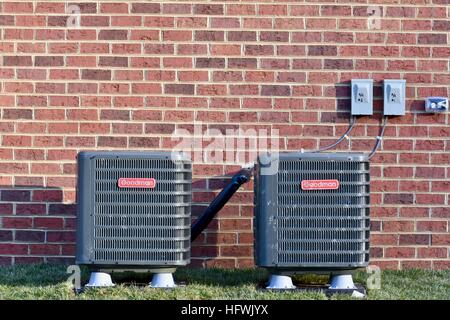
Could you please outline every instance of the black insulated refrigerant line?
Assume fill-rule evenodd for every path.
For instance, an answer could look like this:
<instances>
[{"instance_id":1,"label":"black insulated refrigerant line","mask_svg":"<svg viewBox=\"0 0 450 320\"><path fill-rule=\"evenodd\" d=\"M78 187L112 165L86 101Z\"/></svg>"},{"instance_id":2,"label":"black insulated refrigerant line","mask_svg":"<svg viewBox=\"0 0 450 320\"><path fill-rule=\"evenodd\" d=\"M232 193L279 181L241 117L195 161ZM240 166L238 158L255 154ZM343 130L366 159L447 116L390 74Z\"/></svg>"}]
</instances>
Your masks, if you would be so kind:
<instances>
[{"instance_id":1,"label":"black insulated refrigerant line","mask_svg":"<svg viewBox=\"0 0 450 320\"><path fill-rule=\"evenodd\" d=\"M194 224L191 229L191 241L193 242L202 232L205 229L215 216L223 207L229 200L238 189L243 184L249 181L251 177L253 170L251 169L242 169L232 177L231 182L220 192Z\"/></svg>"}]
</instances>

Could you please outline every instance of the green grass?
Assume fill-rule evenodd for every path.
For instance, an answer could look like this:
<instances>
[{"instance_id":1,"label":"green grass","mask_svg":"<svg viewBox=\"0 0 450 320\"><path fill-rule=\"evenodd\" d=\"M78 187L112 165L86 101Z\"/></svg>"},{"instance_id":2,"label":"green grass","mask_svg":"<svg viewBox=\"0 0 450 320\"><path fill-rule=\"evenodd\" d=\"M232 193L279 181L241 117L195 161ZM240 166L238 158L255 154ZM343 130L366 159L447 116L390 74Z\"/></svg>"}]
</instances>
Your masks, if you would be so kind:
<instances>
[{"instance_id":1,"label":"green grass","mask_svg":"<svg viewBox=\"0 0 450 320\"><path fill-rule=\"evenodd\" d=\"M240 300L263 299L328 299L324 293L319 291L284 291L278 292L263 290L262 286L268 277L266 271L258 269L232 270L212 269L195 269L181 268L175 273L175 278L178 283L185 284L173 289L153 289L146 286L151 276L146 274L133 276L125 275L113 277L117 284L114 288L88 289L81 294L77 295L72 291L72 284L67 281L66 267L59 265L21 265L0 268L0 299L149 299L178 299L185 300L208 299L235 299ZM450 299L450 270L439 271L409 270L407 271L383 271L381 278L381 290L369 290L367 299ZM295 277L296 284L322 284L327 282L327 278L323 276L306 275ZM362 272L355 274L355 282L365 284L368 275ZM86 269L82 269L82 283L86 282L89 274ZM350 299L348 295L334 295L330 299Z\"/></svg>"}]
</instances>

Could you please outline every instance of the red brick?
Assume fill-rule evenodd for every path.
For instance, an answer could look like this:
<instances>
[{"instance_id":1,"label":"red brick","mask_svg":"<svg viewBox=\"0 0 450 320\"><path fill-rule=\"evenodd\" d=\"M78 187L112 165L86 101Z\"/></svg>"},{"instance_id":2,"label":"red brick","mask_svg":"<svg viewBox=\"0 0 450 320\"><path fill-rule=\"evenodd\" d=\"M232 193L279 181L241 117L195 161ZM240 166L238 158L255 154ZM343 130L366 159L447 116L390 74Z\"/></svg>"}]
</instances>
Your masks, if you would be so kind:
<instances>
[{"instance_id":1,"label":"red brick","mask_svg":"<svg viewBox=\"0 0 450 320\"><path fill-rule=\"evenodd\" d=\"M259 90L258 86L256 85L231 85L230 87L230 91L231 95L257 95Z\"/></svg>"},{"instance_id":2,"label":"red brick","mask_svg":"<svg viewBox=\"0 0 450 320\"><path fill-rule=\"evenodd\" d=\"M92 109L70 109L68 110L67 111L67 118L70 120L98 120L98 110Z\"/></svg>"},{"instance_id":3,"label":"red brick","mask_svg":"<svg viewBox=\"0 0 450 320\"><path fill-rule=\"evenodd\" d=\"M128 34L127 30L114 30L108 29L110 30L100 30L98 34L98 40L127 40L128 36Z\"/></svg>"},{"instance_id":4,"label":"red brick","mask_svg":"<svg viewBox=\"0 0 450 320\"><path fill-rule=\"evenodd\" d=\"M435 247L437 248L430 247L426 247L428 248L418 248L417 250L417 254L418 258L447 258L447 254L448 248L443 248Z\"/></svg>"},{"instance_id":5,"label":"red brick","mask_svg":"<svg viewBox=\"0 0 450 320\"><path fill-rule=\"evenodd\" d=\"M113 123L112 125L112 129L113 133L122 134L141 134L143 131L143 125L141 124L127 123Z\"/></svg>"},{"instance_id":6,"label":"red brick","mask_svg":"<svg viewBox=\"0 0 450 320\"><path fill-rule=\"evenodd\" d=\"M160 66L160 59L158 58L146 58L138 57L134 58L135 57L131 58L131 66L135 68L159 68Z\"/></svg>"},{"instance_id":7,"label":"red brick","mask_svg":"<svg viewBox=\"0 0 450 320\"><path fill-rule=\"evenodd\" d=\"M228 31L227 34L227 40L230 41L256 41L257 36L256 32L252 31Z\"/></svg>"},{"instance_id":8,"label":"red brick","mask_svg":"<svg viewBox=\"0 0 450 320\"><path fill-rule=\"evenodd\" d=\"M224 13L224 5L220 4L195 4L193 8L194 15L195 14L215 15L223 15Z\"/></svg>"},{"instance_id":9,"label":"red brick","mask_svg":"<svg viewBox=\"0 0 450 320\"><path fill-rule=\"evenodd\" d=\"M66 147L76 147L80 145L82 145L86 147L93 147L95 144L95 138L93 137L67 137L66 140Z\"/></svg>"},{"instance_id":10,"label":"red brick","mask_svg":"<svg viewBox=\"0 0 450 320\"><path fill-rule=\"evenodd\" d=\"M273 82L274 80L274 72L260 71L247 71L245 74L245 81L248 82L259 82L257 83L264 82Z\"/></svg>"},{"instance_id":11,"label":"red brick","mask_svg":"<svg viewBox=\"0 0 450 320\"><path fill-rule=\"evenodd\" d=\"M75 161L77 152L75 151L77 150L59 149L55 149L51 150L48 150L47 159L48 160L70 160ZM49 187L57 187L60 185L51 185L52 180L53 181L63 181L61 182L65 184L65 182L72 178L66 178L64 177L60 178L48 178L47 181Z\"/></svg>"},{"instance_id":12,"label":"red brick","mask_svg":"<svg viewBox=\"0 0 450 320\"><path fill-rule=\"evenodd\" d=\"M114 27L138 27L142 25L142 17L138 16L112 16L111 19L111 26ZM108 26L107 23L106 26Z\"/></svg>"},{"instance_id":13,"label":"red brick","mask_svg":"<svg viewBox=\"0 0 450 320\"><path fill-rule=\"evenodd\" d=\"M227 108L225 109L234 108L238 108L240 107L240 103L239 99L233 98L212 98L211 101L211 105L210 103L211 108Z\"/></svg>"},{"instance_id":14,"label":"red brick","mask_svg":"<svg viewBox=\"0 0 450 320\"><path fill-rule=\"evenodd\" d=\"M445 34L436 34L429 33L431 34L418 34L418 44L446 45L447 43L447 35Z\"/></svg>"},{"instance_id":15,"label":"red brick","mask_svg":"<svg viewBox=\"0 0 450 320\"><path fill-rule=\"evenodd\" d=\"M128 13L128 3L101 3L100 10L101 13Z\"/></svg>"},{"instance_id":16,"label":"red brick","mask_svg":"<svg viewBox=\"0 0 450 320\"><path fill-rule=\"evenodd\" d=\"M194 116L193 112L187 111L166 111L164 114L164 121L180 121L184 122L189 121L193 121Z\"/></svg>"},{"instance_id":17,"label":"red brick","mask_svg":"<svg viewBox=\"0 0 450 320\"><path fill-rule=\"evenodd\" d=\"M87 69L83 69L82 72L82 79L89 80L111 80L111 70L101 70Z\"/></svg>"},{"instance_id":18,"label":"red brick","mask_svg":"<svg viewBox=\"0 0 450 320\"><path fill-rule=\"evenodd\" d=\"M384 232L410 232L414 231L414 221L388 221L388 220L382 222L382 228Z\"/></svg>"},{"instance_id":19,"label":"red brick","mask_svg":"<svg viewBox=\"0 0 450 320\"><path fill-rule=\"evenodd\" d=\"M433 260L433 268L436 270L448 270L450 267L450 260Z\"/></svg>"},{"instance_id":20,"label":"red brick","mask_svg":"<svg viewBox=\"0 0 450 320\"><path fill-rule=\"evenodd\" d=\"M412 260L410 261L401 261L401 268L404 269L431 269L431 261Z\"/></svg>"},{"instance_id":21,"label":"red brick","mask_svg":"<svg viewBox=\"0 0 450 320\"><path fill-rule=\"evenodd\" d=\"M175 129L175 125L171 124L161 124L157 123L153 124L152 123L148 123L146 124L145 125L145 133L165 134L169 134L173 133Z\"/></svg>"},{"instance_id":22,"label":"red brick","mask_svg":"<svg viewBox=\"0 0 450 320\"><path fill-rule=\"evenodd\" d=\"M30 56L3 56L3 65L6 66L31 66L32 64L32 57Z\"/></svg>"},{"instance_id":23,"label":"red brick","mask_svg":"<svg viewBox=\"0 0 450 320\"><path fill-rule=\"evenodd\" d=\"M144 101L143 97L131 96L115 96L113 100L113 105L114 107L123 108L132 107L134 108L139 107L143 107L144 105Z\"/></svg>"},{"instance_id":24,"label":"red brick","mask_svg":"<svg viewBox=\"0 0 450 320\"><path fill-rule=\"evenodd\" d=\"M237 56L241 55L241 46L239 45L229 45L215 44L211 46L211 51L212 55L217 56Z\"/></svg>"},{"instance_id":25,"label":"red brick","mask_svg":"<svg viewBox=\"0 0 450 320\"><path fill-rule=\"evenodd\" d=\"M140 54L141 52L141 45L139 44L112 44L112 53L115 54ZM105 51L107 52L100 52L103 53L108 53L108 50Z\"/></svg>"},{"instance_id":26,"label":"red brick","mask_svg":"<svg viewBox=\"0 0 450 320\"><path fill-rule=\"evenodd\" d=\"M33 142L33 146L38 147L58 147L63 145L63 137L47 136L35 136Z\"/></svg>"},{"instance_id":27,"label":"red brick","mask_svg":"<svg viewBox=\"0 0 450 320\"><path fill-rule=\"evenodd\" d=\"M16 201L25 202L30 201L30 192L25 190L2 190L1 193L1 200L4 201Z\"/></svg>"},{"instance_id":28,"label":"red brick","mask_svg":"<svg viewBox=\"0 0 450 320\"><path fill-rule=\"evenodd\" d=\"M445 176L445 168L431 167L417 167L416 170L416 175L415 173L416 178L439 179L443 179Z\"/></svg>"},{"instance_id":29,"label":"red brick","mask_svg":"<svg viewBox=\"0 0 450 320\"><path fill-rule=\"evenodd\" d=\"M76 215L76 205L72 204L50 204L49 207L49 215Z\"/></svg>"},{"instance_id":30,"label":"red brick","mask_svg":"<svg viewBox=\"0 0 450 320\"><path fill-rule=\"evenodd\" d=\"M174 52L174 45L172 44L146 44L144 47L144 49L145 53L150 54L173 54Z\"/></svg>"},{"instance_id":31,"label":"red brick","mask_svg":"<svg viewBox=\"0 0 450 320\"><path fill-rule=\"evenodd\" d=\"M3 146L25 147L30 147L31 145L31 137L29 136L4 136L3 139Z\"/></svg>"},{"instance_id":32,"label":"red brick","mask_svg":"<svg viewBox=\"0 0 450 320\"><path fill-rule=\"evenodd\" d=\"M256 68L257 64L257 60L253 58L229 58L228 61L228 68L233 69L247 69Z\"/></svg>"},{"instance_id":33,"label":"red brick","mask_svg":"<svg viewBox=\"0 0 450 320\"><path fill-rule=\"evenodd\" d=\"M162 32L163 40L166 41L191 41L192 39L192 31L184 30L165 30Z\"/></svg>"},{"instance_id":34,"label":"red brick","mask_svg":"<svg viewBox=\"0 0 450 320\"><path fill-rule=\"evenodd\" d=\"M28 109L4 109L3 118L4 119L32 119L32 114L33 114L32 110Z\"/></svg>"},{"instance_id":35,"label":"red brick","mask_svg":"<svg viewBox=\"0 0 450 320\"><path fill-rule=\"evenodd\" d=\"M70 56L66 57L66 65L70 67L96 67L96 57L94 56L84 56L78 55L76 56Z\"/></svg>"},{"instance_id":36,"label":"red brick","mask_svg":"<svg viewBox=\"0 0 450 320\"><path fill-rule=\"evenodd\" d=\"M241 245L239 246L221 246L220 249L221 255L225 257L229 256L230 257L252 256L253 251L251 246L247 246Z\"/></svg>"},{"instance_id":37,"label":"red brick","mask_svg":"<svg viewBox=\"0 0 450 320\"><path fill-rule=\"evenodd\" d=\"M15 218L3 217L2 220L2 227L5 228L10 228L14 229L18 228L22 229L31 228L32 224L32 219L30 218Z\"/></svg>"},{"instance_id":38,"label":"red brick","mask_svg":"<svg viewBox=\"0 0 450 320\"><path fill-rule=\"evenodd\" d=\"M402 245L430 245L430 241L431 239L430 235L426 234L400 234L399 237L399 244Z\"/></svg>"},{"instance_id":39,"label":"red brick","mask_svg":"<svg viewBox=\"0 0 450 320\"><path fill-rule=\"evenodd\" d=\"M103 134L111 132L110 131L110 124L108 123L81 123L80 126L80 133L97 134Z\"/></svg>"},{"instance_id":40,"label":"red brick","mask_svg":"<svg viewBox=\"0 0 450 320\"><path fill-rule=\"evenodd\" d=\"M36 255L59 255L60 253L60 247L59 245L45 244L34 244L30 246L30 250L31 254Z\"/></svg>"},{"instance_id":41,"label":"red brick","mask_svg":"<svg viewBox=\"0 0 450 320\"><path fill-rule=\"evenodd\" d=\"M167 94L176 94L189 95L193 95L195 90L195 86L191 84L166 84L164 87L164 92Z\"/></svg>"},{"instance_id":42,"label":"red brick","mask_svg":"<svg viewBox=\"0 0 450 320\"><path fill-rule=\"evenodd\" d=\"M97 13L97 4L95 3L70 3L67 5L72 6L70 5L75 5L80 8L80 13L84 14L85 13Z\"/></svg>"},{"instance_id":43,"label":"red brick","mask_svg":"<svg viewBox=\"0 0 450 320\"><path fill-rule=\"evenodd\" d=\"M371 245L397 245L398 243L398 235L394 234L372 234L371 237Z\"/></svg>"},{"instance_id":44,"label":"red brick","mask_svg":"<svg viewBox=\"0 0 450 320\"><path fill-rule=\"evenodd\" d=\"M207 18L199 17L178 17L176 20L176 27L179 28L190 28L188 29L195 28L206 28L208 23L208 22Z\"/></svg>"},{"instance_id":45,"label":"red brick","mask_svg":"<svg viewBox=\"0 0 450 320\"><path fill-rule=\"evenodd\" d=\"M251 220L249 219L221 219L219 222L219 229L225 231L230 230L234 231L243 230L249 230L251 226Z\"/></svg>"},{"instance_id":46,"label":"red brick","mask_svg":"<svg viewBox=\"0 0 450 320\"><path fill-rule=\"evenodd\" d=\"M45 233L41 231L22 231L16 230L15 235L15 240L21 242L33 243L40 242L44 242L45 237Z\"/></svg>"},{"instance_id":47,"label":"red brick","mask_svg":"<svg viewBox=\"0 0 450 320\"><path fill-rule=\"evenodd\" d=\"M150 41L159 40L159 30L131 30L130 40L143 40Z\"/></svg>"},{"instance_id":48,"label":"red brick","mask_svg":"<svg viewBox=\"0 0 450 320\"><path fill-rule=\"evenodd\" d=\"M444 207L438 208L434 207L436 208L432 208L432 217L439 217L446 218L450 217L450 209L448 207Z\"/></svg>"},{"instance_id":49,"label":"red brick","mask_svg":"<svg viewBox=\"0 0 450 320\"><path fill-rule=\"evenodd\" d=\"M45 158L45 152L44 150L36 149L16 149L14 152L14 159L17 160L44 160Z\"/></svg>"},{"instance_id":50,"label":"red brick","mask_svg":"<svg viewBox=\"0 0 450 320\"><path fill-rule=\"evenodd\" d=\"M114 73L114 79L117 80L142 80L143 78L143 71L141 70L116 70ZM150 79L148 80L153 80L151 79Z\"/></svg>"},{"instance_id":51,"label":"red brick","mask_svg":"<svg viewBox=\"0 0 450 320\"><path fill-rule=\"evenodd\" d=\"M226 95L227 91L227 90L226 86L222 85L202 85L198 84L196 90L196 94L202 96L207 95L205 96L209 96Z\"/></svg>"},{"instance_id":52,"label":"red brick","mask_svg":"<svg viewBox=\"0 0 450 320\"><path fill-rule=\"evenodd\" d=\"M158 148L159 146L159 140L161 140L157 137L130 137L129 140L129 145L130 147L139 148Z\"/></svg>"},{"instance_id":53,"label":"red brick","mask_svg":"<svg viewBox=\"0 0 450 320\"><path fill-rule=\"evenodd\" d=\"M417 221L417 231L421 232L425 231L440 232L446 232L447 230L447 221Z\"/></svg>"},{"instance_id":54,"label":"red brick","mask_svg":"<svg viewBox=\"0 0 450 320\"><path fill-rule=\"evenodd\" d=\"M383 175L384 173L384 177L393 178L412 178L413 174L413 168L411 167L386 167L388 168L384 168Z\"/></svg>"},{"instance_id":55,"label":"red brick","mask_svg":"<svg viewBox=\"0 0 450 320\"><path fill-rule=\"evenodd\" d=\"M163 66L166 68L192 68L192 58L180 58L178 57L174 58L170 57L172 58L164 58L163 61Z\"/></svg>"},{"instance_id":56,"label":"red brick","mask_svg":"<svg viewBox=\"0 0 450 320\"><path fill-rule=\"evenodd\" d=\"M161 120L162 118L162 114L160 111L146 110L134 110L136 111L132 111L132 119L135 120Z\"/></svg>"},{"instance_id":57,"label":"red brick","mask_svg":"<svg viewBox=\"0 0 450 320\"><path fill-rule=\"evenodd\" d=\"M413 194L401 193L397 194L391 193L393 194L385 194L384 197L384 203L387 204L393 204L402 205L409 204L413 204L414 197Z\"/></svg>"},{"instance_id":58,"label":"red brick","mask_svg":"<svg viewBox=\"0 0 450 320\"><path fill-rule=\"evenodd\" d=\"M191 4L166 3L165 4L163 4L162 12L164 13L175 14L190 14L192 11L192 6Z\"/></svg>"},{"instance_id":59,"label":"red brick","mask_svg":"<svg viewBox=\"0 0 450 320\"><path fill-rule=\"evenodd\" d=\"M71 231L70 232L54 231L49 231L47 234L47 241L51 243L56 243L75 242L75 233Z\"/></svg>"},{"instance_id":60,"label":"red brick","mask_svg":"<svg viewBox=\"0 0 450 320\"><path fill-rule=\"evenodd\" d=\"M218 251L219 251L217 246L195 246L193 247L192 248L192 255L198 257L213 257L218 256Z\"/></svg>"},{"instance_id":61,"label":"red brick","mask_svg":"<svg viewBox=\"0 0 450 320\"><path fill-rule=\"evenodd\" d=\"M391 247L385 249L384 257L387 258L402 258L400 259L409 258L414 258L415 256L415 250L414 248L402 247Z\"/></svg>"},{"instance_id":62,"label":"red brick","mask_svg":"<svg viewBox=\"0 0 450 320\"><path fill-rule=\"evenodd\" d=\"M419 192L426 192L430 191L429 184L428 182L418 181L400 181L400 191ZM389 190L392 191L396 191L394 190Z\"/></svg>"},{"instance_id":63,"label":"red brick","mask_svg":"<svg viewBox=\"0 0 450 320\"><path fill-rule=\"evenodd\" d=\"M450 234L446 233L444 234L432 234L432 239L431 244L434 245L447 245L447 247L450 243Z\"/></svg>"},{"instance_id":64,"label":"red brick","mask_svg":"<svg viewBox=\"0 0 450 320\"><path fill-rule=\"evenodd\" d=\"M45 163L33 163L31 166L31 173L36 174L61 174L62 172L61 166L59 164ZM38 195L41 192L37 192Z\"/></svg>"},{"instance_id":65,"label":"red brick","mask_svg":"<svg viewBox=\"0 0 450 320\"><path fill-rule=\"evenodd\" d=\"M147 97L146 100L146 105L147 107L170 108L174 108L176 105L176 98L174 97L153 97L151 98Z\"/></svg>"},{"instance_id":66,"label":"red brick","mask_svg":"<svg viewBox=\"0 0 450 320\"><path fill-rule=\"evenodd\" d=\"M5 244L1 243L0 246L0 254L6 254L19 255L28 254L28 245L26 244Z\"/></svg>"},{"instance_id":67,"label":"red brick","mask_svg":"<svg viewBox=\"0 0 450 320\"><path fill-rule=\"evenodd\" d=\"M81 106L84 107L111 107L112 105L112 97L108 96L82 96L81 99ZM97 85L95 83L95 89Z\"/></svg>"},{"instance_id":68,"label":"red brick","mask_svg":"<svg viewBox=\"0 0 450 320\"><path fill-rule=\"evenodd\" d=\"M120 57L114 56L116 57L102 56L104 57L99 57L99 61L98 65L100 66L113 67L128 67L128 58L126 57ZM109 77L110 79L110 74Z\"/></svg>"}]
</instances>

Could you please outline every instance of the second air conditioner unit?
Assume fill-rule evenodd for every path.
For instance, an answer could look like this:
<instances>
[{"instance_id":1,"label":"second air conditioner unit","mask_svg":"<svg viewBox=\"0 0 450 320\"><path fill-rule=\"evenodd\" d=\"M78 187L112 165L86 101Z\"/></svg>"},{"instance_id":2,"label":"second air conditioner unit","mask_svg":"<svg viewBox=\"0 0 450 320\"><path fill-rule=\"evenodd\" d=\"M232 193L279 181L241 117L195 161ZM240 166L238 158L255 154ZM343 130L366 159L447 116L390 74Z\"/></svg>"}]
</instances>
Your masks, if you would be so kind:
<instances>
[{"instance_id":1,"label":"second air conditioner unit","mask_svg":"<svg viewBox=\"0 0 450 320\"><path fill-rule=\"evenodd\" d=\"M294 288L288 276L300 272L328 273L336 275L333 286L344 279L345 287L352 287L354 282L348 283L348 275L355 269L366 267L369 261L370 199L370 183L369 160L365 154L335 153L281 153L275 156L265 156L258 159L255 175L255 259L258 266L269 269L273 276L268 288Z\"/></svg>"}]
</instances>

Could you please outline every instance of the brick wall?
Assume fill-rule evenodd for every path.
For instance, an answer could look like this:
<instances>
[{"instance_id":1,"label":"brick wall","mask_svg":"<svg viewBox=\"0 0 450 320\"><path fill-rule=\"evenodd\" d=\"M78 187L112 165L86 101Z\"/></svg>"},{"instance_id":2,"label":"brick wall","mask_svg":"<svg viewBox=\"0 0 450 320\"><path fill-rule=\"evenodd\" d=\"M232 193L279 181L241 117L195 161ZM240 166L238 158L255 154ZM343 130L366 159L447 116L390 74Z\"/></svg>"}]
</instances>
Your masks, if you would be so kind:
<instances>
[{"instance_id":1,"label":"brick wall","mask_svg":"<svg viewBox=\"0 0 450 320\"><path fill-rule=\"evenodd\" d=\"M349 107L349 80L354 77L375 79L376 113L381 110L381 81L385 78L407 79L407 115L390 120L382 149L372 161L372 262L386 268L448 268L450 264L449 250L450 186L450 123L448 114L430 115L423 112L425 97L433 95L448 96L450 83L449 58L450 5L448 0L363 0L159 1L97 1L78 2L81 13L81 27L73 28L76 16L67 17L66 10L76 8L63 1L1 1L0 6L0 135L0 264L70 261L74 254L76 155L79 150L110 149L170 149L174 143L171 139L173 129L192 129L193 120L202 121L204 128L272 128L281 130L281 148L290 150L307 149L327 144L346 130ZM251 182L232 199L193 248L193 265L240 267L252 266L252 187ZM194 211L197 215L225 183L224 177L238 168L233 165L197 163L194 167ZM340 145L339 150L370 151L378 134L380 117L360 117L350 140ZM382 14L380 20L368 15L368 11Z\"/></svg>"}]
</instances>

